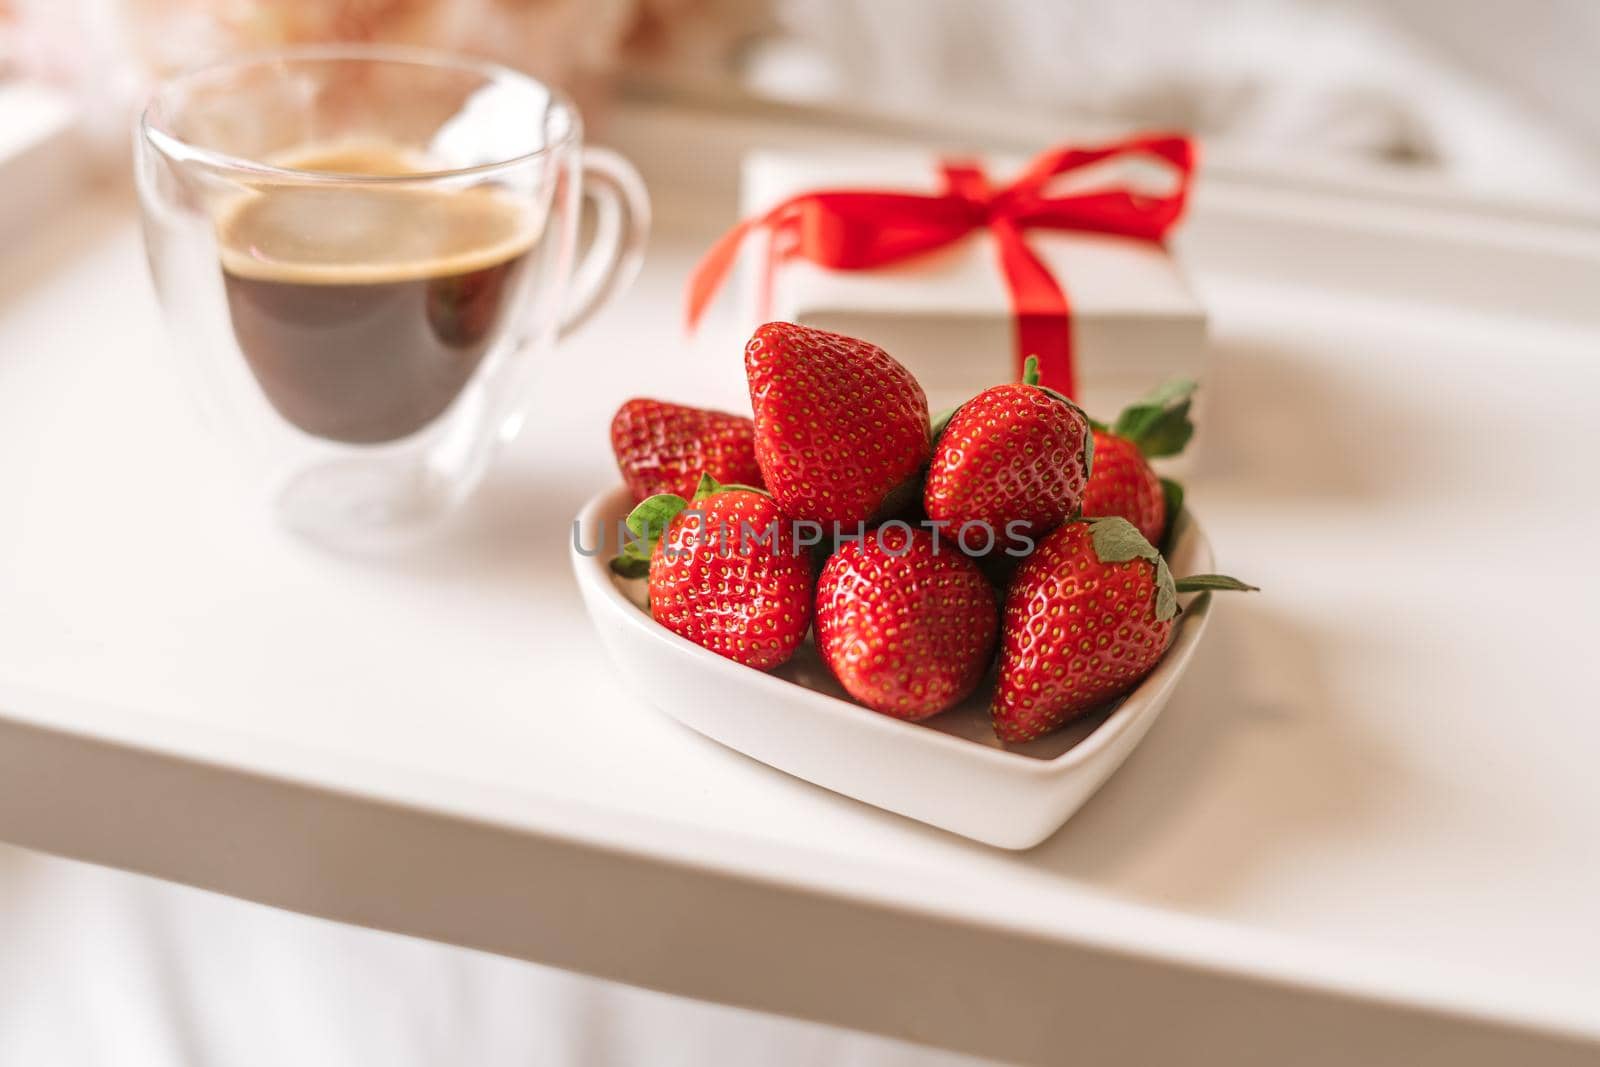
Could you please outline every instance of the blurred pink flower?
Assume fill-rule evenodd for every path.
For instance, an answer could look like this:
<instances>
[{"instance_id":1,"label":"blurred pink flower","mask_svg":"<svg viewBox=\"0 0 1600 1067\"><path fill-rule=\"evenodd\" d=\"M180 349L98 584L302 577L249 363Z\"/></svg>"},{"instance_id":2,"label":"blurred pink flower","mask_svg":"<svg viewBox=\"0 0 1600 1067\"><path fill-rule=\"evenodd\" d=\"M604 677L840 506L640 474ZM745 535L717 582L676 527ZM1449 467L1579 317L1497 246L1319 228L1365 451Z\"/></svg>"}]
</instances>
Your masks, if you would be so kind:
<instances>
[{"instance_id":1,"label":"blurred pink flower","mask_svg":"<svg viewBox=\"0 0 1600 1067\"><path fill-rule=\"evenodd\" d=\"M722 61L764 16L768 0L0 0L0 71L52 82L77 96L88 132L109 156L123 152L132 117L156 81L180 69L229 56L299 44L326 42L379 42L418 45L485 56L529 72L568 91L593 123L602 109L613 73L623 65L652 70L674 67L689 74L714 76Z\"/></svg>"},{"instance_id":2,"label":"blurred pink flower","mask_svg":"<svg viewBox=\"0 0 1600 1067\"><path fill-rule=\"evenodd\" d=\"M342 41L404 43L490 56L570 89L593 88L613 68L637 14L650 0L78 0L0 0L0 55L7 69L68 87L99 110L117 111L120 122L153 81L184 67L227 56L297 44Z\"/></svg>"}]
</instances>

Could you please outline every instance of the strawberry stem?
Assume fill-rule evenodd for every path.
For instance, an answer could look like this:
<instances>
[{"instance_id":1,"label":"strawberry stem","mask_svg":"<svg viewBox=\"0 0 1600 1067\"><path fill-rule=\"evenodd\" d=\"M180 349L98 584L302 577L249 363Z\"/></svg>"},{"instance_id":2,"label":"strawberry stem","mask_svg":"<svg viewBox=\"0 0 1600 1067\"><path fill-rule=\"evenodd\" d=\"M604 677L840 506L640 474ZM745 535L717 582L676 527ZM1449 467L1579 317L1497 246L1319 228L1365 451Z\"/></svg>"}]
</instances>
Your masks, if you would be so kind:
<instances>
[{"instance_id":1,"label":"strawberry stem","mask_svg":"<svg viewBox=\"0 0 1600 1067\"><path fill-rule=\"evenodd\" d=\"M1029 354L1024 361L1023 371L1021 380L1022 384L1037 386L1040 381L1039 364L1038 357Z\"/></svg>"}]
</instances>

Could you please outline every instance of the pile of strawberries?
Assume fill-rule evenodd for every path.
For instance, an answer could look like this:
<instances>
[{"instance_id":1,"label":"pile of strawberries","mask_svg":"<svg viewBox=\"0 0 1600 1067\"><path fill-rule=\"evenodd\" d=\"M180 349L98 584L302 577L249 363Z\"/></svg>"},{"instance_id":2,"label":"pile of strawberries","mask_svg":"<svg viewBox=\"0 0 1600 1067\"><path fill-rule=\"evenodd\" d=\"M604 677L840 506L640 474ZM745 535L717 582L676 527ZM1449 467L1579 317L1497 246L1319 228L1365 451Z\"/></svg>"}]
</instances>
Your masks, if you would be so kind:
<instances>
[{"instance_id":1,"label":"pile of strawberries","mask_svg":"<svg viewBox=\"0 0 1600 1067\"><path fill-rule=\"evenodd\" d=\"M627 525L634 535L611 566L619 575L648 578L651 615L669 630L739 663L766 670L789 660L813 626L820 656L853 698L874 711L913 721L941 712L972 694L999 658L991 715L997 736L1007 742L1031 741L1132 688L1157 665L1172 637L1179 591L1252 588L1230 578L1210 574L1175 580L1157 548L1182 507L1181 490L1154 474L1147 459L1180 451L1194 430L1188 416L1193 383L1173 383L1126 411L1112 428L1093 423L1070 399L1038 384L1031 359L1023 381L990 388L932 422L923 389L903 366L869 342L779 321L758 328L744 351L754 419L642 399L628 400L612 420L611 439L620 470L637 503Z\"/></svg>"}]
</instances>

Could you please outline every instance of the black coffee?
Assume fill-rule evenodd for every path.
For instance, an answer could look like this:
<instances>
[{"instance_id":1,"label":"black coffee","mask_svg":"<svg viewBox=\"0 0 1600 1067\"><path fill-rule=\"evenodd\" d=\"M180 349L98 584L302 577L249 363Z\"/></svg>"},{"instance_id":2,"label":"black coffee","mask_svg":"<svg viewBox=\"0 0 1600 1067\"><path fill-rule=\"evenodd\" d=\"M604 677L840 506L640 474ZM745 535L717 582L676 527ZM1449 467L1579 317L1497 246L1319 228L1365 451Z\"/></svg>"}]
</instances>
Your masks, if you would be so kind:
<instances>
[{"instance_id":1,"label":"black coffee","mask_svg":"<svg viewBox=\"0 0 1600 1067\"><path fill-rule=\"evenodd\" d=\"M219 222L223 276L234 333L251 371L275 410L308 434L341 442L368 444L398 440L423 429L451 405L497 340L519 294L519 283L533 238L530 209L507 195L483 188L458 191L366 185L281 187L249 195ZM416 169L399 155L343 152L295 159L300 168L371 174L406 173Z\"/></svg>"}]
</instances>

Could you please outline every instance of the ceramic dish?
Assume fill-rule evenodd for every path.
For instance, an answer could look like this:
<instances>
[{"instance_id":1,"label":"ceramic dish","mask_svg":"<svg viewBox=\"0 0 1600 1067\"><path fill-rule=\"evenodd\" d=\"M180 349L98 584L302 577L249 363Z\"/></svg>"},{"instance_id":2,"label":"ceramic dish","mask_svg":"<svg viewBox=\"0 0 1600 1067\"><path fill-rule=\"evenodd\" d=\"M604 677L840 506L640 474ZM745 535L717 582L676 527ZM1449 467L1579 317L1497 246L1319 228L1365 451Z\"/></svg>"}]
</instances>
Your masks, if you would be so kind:
<instances>
[{"instance_id":1,"label":"ceramic dish","mask_svg":"<svg viewBox=\"0 0 1600 1067\"><path fill-rule=\"evenodd\" d=\"M823 665L809 639L790 663L769 674L729 661L656 625L644 607L644 581L616 579L608 568L609 551L587 556L574 545L571 558L584 602L603 643L632 696L726 746L783 771L861 801L1001 848L1022 849L1038 844L1061 826L1125 760L1158 716L1190 660L1207 624L1209 603L1205 596L1188 598L1172 646L1154 672L1113 708L1081 718L1060 732L1026 745L1003 745L991 732L987 707L992 675L968 701L923 723L904 722L871 711L850 701ZM583 545L592 546L603 529L609 546L633 502L620 486L591 499L577 517ZM1211 549L1198 526L1185 511L1169 560L1177 575L1211 570Z\"/></svg>"}]
</instances>

